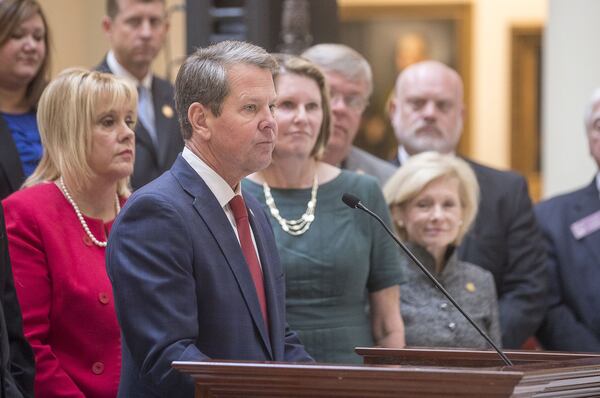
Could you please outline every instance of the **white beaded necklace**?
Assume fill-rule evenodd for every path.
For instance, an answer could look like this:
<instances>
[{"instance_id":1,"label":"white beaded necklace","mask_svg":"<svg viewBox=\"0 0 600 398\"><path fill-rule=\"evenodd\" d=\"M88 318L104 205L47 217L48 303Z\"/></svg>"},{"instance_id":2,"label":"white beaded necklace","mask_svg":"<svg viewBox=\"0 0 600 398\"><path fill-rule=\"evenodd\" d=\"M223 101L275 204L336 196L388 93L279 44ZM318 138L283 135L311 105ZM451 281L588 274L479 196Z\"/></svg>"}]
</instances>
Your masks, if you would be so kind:
<instances>
[{"instance_id":1,"label":"white beaded necklace","mask_svg":"<svg viewBox=\"0 0 600 398\"><path fill-rule=\"evenodd\" d=\"M275 204L275 202L269 187L265 181L263 184L263 189L267 206L269 207L271 215L277 220L283 230L290 235L297 236L301 235L307 231L315 218L314 214L317 200L318 180L315 173L311 194L311 198L308 203L306 212L298 219L294 220L288 220L282 217Z\"/></svg>"},{"instance_id":2,"label":"white beaded necklace","mask_svg":"<svg viewBox=\"0 0 600 398\"><path fill-rule=\"evenodd\" d=\"M103 242L96 239L93 235L79 208L75 202L67 189L63 179L62 177L58 180L59 187L74 210L83 228L87 235L94 244L98 246L103 248L107 246L107 242L105 241ZM115 203L116 213L118 214L121 209L119 201L118 195L115 195Z\"/></svg>"}]
</instances>

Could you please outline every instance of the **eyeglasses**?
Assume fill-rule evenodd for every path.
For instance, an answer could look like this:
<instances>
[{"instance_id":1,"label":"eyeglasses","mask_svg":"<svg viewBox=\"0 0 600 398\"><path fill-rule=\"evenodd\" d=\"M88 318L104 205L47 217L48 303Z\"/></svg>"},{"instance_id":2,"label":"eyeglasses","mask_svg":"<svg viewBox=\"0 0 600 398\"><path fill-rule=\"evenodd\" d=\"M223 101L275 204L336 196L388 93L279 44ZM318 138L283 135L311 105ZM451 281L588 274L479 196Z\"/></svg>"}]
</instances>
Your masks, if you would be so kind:
<instances>
[{"instance_id":1,"label":"eyeglasses","mask_svg":"<svg viewBox=\"0 0 600 398\"><path fill-rule=\"evenodd\" d=\"M354 110L362 111L366 107L368 103L367 99L365 99L362 95L356 94L350 94L346 95L332 90L330 93L330 101L332 105L339 100L342 100L345 106Z\"/></svg>"}]
</instances>

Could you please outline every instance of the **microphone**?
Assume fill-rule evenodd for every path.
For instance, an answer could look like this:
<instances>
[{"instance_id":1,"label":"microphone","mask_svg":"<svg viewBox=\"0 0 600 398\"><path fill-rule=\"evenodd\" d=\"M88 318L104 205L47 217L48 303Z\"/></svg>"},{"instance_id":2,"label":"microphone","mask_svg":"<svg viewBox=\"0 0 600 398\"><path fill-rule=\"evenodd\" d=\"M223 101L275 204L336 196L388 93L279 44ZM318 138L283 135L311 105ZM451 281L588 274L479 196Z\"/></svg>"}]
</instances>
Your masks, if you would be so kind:
<instances>
[{"instance_id":1,"label":"microphone","mask_svg":"<svg viewBox=\"0 0 600 398\"><path fill-rule=\"evenodd\" d=\"M378 215L373 212L361 203L360 199L353 195L345 192L342 197L342 201L351 208L356 209L360 209L376 219L384 228L386 231L419 268L455 307L470 323L478 332L495 350L507 366L513 366L513 364L504 353L492 340L472 319L452 297L435 277L417 258L395 235Z\"/></svg>"}]
</instances>

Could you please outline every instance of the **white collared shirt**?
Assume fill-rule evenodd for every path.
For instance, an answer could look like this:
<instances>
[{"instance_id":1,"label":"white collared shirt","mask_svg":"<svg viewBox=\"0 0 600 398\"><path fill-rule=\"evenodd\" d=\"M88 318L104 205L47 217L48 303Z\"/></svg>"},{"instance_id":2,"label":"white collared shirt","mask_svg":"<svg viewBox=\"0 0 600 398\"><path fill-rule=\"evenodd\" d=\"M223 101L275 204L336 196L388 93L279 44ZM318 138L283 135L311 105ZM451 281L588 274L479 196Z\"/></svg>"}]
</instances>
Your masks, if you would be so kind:
<instances>
[{"instance_id":1,"label":"white collared shirt","mask_svg":"<svg viewBox=\"0 0 600 398\"><path fill-rule=\"evenodd\" d=\"M398 153L397 155L400 165L402 165L406 163L410 157L411 156L401 144L399 147L398 145ZM452 155L455 155L454 151L453 153L452 151Z\"/></svg>"},{"instance_id":2,"label":"white collared shirt","mask_svg":"<svg viewBox=\"0 0 600 398\"><path fill-rule=\"evenodd\" d=\"M199 157L188 148L184 147L181 155L203 180L216 198L226 215L239 241L238 231L234 216L229 204L232 198L236 195L242 196L241 188L239 183L234 191L224 179L214 170L209 166ZM254 234L251 228L253 242L259 263L262 263L259 255ZM249 217L253 215L250 209L248 209Z\"/></svg>"},{"instance_id":3,"label":"white collared shirt","mask_svg":"<svg viewBox=\"0 0 600 398\"><path fill-rule=\"evenodd\" d=\"M136 86L141 85L146 88L147 88L150 93L150 98L152 101L152 80L153 76L151 71L140 81L135 77L120 64L117 60L112 50L107 53L106 60L108 66L114 75L124 78L132 82Z\"/></svg>"},{"instance_id":4,"label":"white collared shirt","mask_svg":"<svg viewBox=\"0 0 600 398\"><path fill-rule=\"evenodd\" d=\"M407 152L404 147L400 145L399 147L398 145L398 152L397 156L399 161L399 164L402 165L406 163L406 162L410 157L410 156Z\"/></svg>"}]
</instances>

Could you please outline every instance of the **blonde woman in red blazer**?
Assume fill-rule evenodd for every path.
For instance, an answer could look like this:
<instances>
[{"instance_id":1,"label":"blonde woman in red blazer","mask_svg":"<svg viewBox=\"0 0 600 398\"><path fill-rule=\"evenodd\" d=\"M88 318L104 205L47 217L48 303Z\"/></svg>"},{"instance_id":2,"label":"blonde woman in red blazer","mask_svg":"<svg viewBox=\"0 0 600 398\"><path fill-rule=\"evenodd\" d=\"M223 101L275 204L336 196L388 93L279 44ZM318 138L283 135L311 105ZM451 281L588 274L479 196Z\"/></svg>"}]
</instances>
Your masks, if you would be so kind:
<instances>
[{"instance_id":1,"label":"blonde woman in red blazer","mask_svg":"<svg viewBox=\"0 0 600 398\"><path fill-rule=\"evenodd\" d=\"M22 309L25 334L34 351L36 359L35 395L41 397L115 397L118 389L121 363L120 333L113 304L112 288L105 269L105 246L113 221L129 193L128 179L133 170L134 152L134 134L132 130L135 123L137 94L136 89L128 83L108 74L72 69L64 72L51 82L42 95L38 109L38 122L45 151L39 166L25 183L25 188L13 194L3 201L16 289Z\"/></svg>"}]
</instances>

